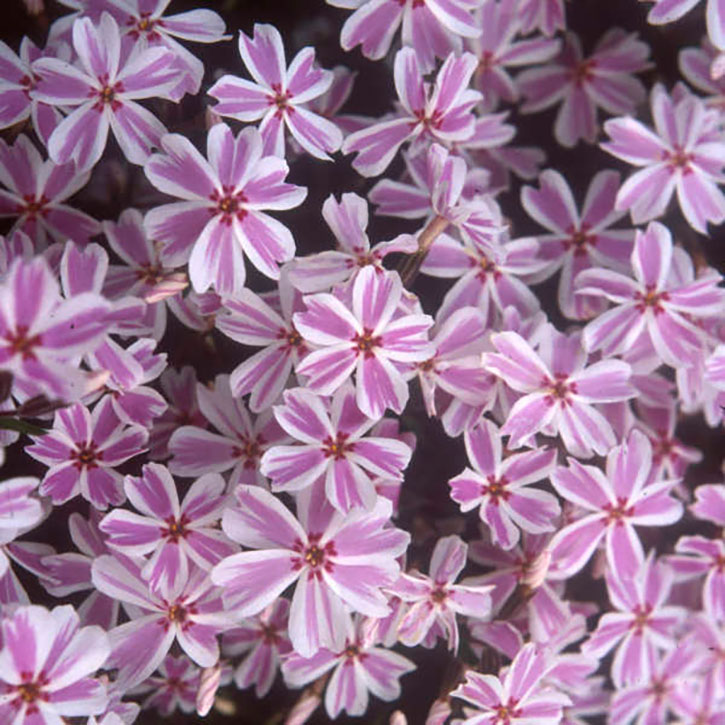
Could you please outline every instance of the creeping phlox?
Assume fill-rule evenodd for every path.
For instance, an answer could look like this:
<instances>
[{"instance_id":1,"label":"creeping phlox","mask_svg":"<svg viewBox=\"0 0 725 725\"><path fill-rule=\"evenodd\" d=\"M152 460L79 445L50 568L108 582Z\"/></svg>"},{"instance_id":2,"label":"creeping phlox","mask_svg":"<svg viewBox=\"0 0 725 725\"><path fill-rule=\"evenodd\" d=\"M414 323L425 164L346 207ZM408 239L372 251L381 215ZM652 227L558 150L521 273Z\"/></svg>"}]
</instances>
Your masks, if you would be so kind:
<instances>
[{"instance_id":1,"label":"creeping phlox","mask_svg":"<svg viewBox=\"0 0 725 725\"><path fill-rule=\"evenodd\" d=\"M720 457L725 400L725 296L717 237L725 209L725 0L309 0L304 3L218 3L223 13L169 0L26 0L14 8L0 52L0 464L6 466L0 485L0 725L124 725L245 712L245 722L324 723L344 714L391 725L499 725L723 723L725 710L725 489ZM11 37L21 18L35 39Z\"/></svg>"}]
</instances>

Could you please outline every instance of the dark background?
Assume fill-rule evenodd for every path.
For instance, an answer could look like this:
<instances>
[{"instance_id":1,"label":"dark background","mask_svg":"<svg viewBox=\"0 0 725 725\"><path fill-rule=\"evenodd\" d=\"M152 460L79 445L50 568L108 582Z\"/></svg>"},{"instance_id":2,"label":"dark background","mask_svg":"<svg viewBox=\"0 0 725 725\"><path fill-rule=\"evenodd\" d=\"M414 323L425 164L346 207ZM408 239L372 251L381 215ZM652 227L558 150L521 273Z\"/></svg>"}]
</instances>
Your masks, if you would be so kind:
<instances>
[{"instance_id":1,"label":"dark background","mask_svg":"<svg viewBox=\"0 0 725 725\"><path fill-rule=\"evenodd\" d=\"M389 110L395 98L390 58L376 63L363 58L358 49L346 54L339 48L339 32L350 12L330 7L322 0L172 0L170 14L199 6L212 8L222 15L234 40L216 45L187 44L205 63L207 73L200 96L185 99L178 106L157 100L151 104L170 130L184 133L203 149L205 140L204 107L213 103L203 92L224 72L247 76L237 51L236 36L240 29L250 35L255 22L273 23L283 34L288 61L304 45L314 45L320 65L329 69L341 63L359 72L352 96L343 111L378 117ZM466 466L462 441L447 438L438 423L427 418L414 384L411 401L402 418L403 425L418 435L417 449L403 487L399 525L415 535L408 562L425 570L436 536L448 533L459 509L448 498L447 481ZM572 0L567 3L568 28L579 34L587 55L604 32L615 25L638 33L651 45L654 68L641 76L648 87L660 80L670 87L678 80L677 50L688 45L698 45L705 26L701 6L676 24L662 27L649 26L644 19L651 5L633 0ZM363 196L373 183L355 174L348 160L337 153L334 165L303 156L293 161L288 181L309 187L309 195L303 207L278 215L292 229L300 255L331 248L333 240L319 213L324 199L331 193L355 191ZM337 722L386 723L394 709L403 709L411 725L423 723L432 701L452 686L459 668L442 643L434 650L398 648L418 665L417 671L402 678L403 693L399 703L383 703L373 697L364 718L338 718ZM100 219L114 219L129 205L144 210L164 200L146 181L141 169L124 163L115 142L110 139L104 161L96 168L90 186L78 196L75 203ZM514 109L510 120L519 127L514 144L541 146L549 158L543 168L554 168L566 175L580 203L592 176L602 168L618 168L625 176L631 169L597 148L581 145L570 151L555 144L552 132L555 110L531 116L518 116ZM201 380L210 380L219 372L230 372L249 351L215 332L212 341L182 327L169 314L169 327L161 345L172 365L194 364ZM270 725L283 722L287 711L300 695L299 691L288 691L278 678L270 694L260 703L251 691L240 692L229 686L222 695L235 703L236 715L226 716L213 712L206 722L245 725ZM721 480L722 433L710 430L698 419L684 419L677 432L684 441L702 448L706 459L689 472L690 485ZM30 19L20 0L4 0L1 38L16 50L24 33L42 46L50 22L67 10L49 0L46 15ZM698 235L683 220L678 209L672 208L665 220L677 240L693 252L703 255L722 272L725 261L722 230L714 229L710 239ZM66 528L67 515L75 509L86 513L85 502L77 499L56 510L48 521L26 538L50 542L61 552L72 549ZM524 213L519 202L519 182L499 197L504 214L513 222L512 237L541 232ZM681 524L662 531L642 531L645 545L668 551L681 533L694 533L699 524L686 517ZM412 289L419 294L426 312L434 313L450 283L419 276ZM21 452L26 439L8 449L5 478L19 473L43 475L45 469ZM416 228L414 223L372 217L370 236L373 243ZM597 599L606 607L606 592L601 582L593 582L587 572L570 583L572 598ZM544 309L559 328L566 324L556 311L555 281L538 288ZM55 602L28 576L19 572L34 600L52 606ZM468 540L477 536L474 515L455 518ZM249 269L249 286L258 291L269 289L270 282ZM175 714L169 723L198 723L199 717ZM311 725L329 722L322 707L310 721ZM403 165L398 157L386 174L394 179ZM155 723L159 718L155 712L145 712L138 722ZM135 472L140 467L141 459L134 459L126 466ZM12 139L13 128L2 135ZM639 115L649 118L646 106Z\"/></svg>"}]
</instances>

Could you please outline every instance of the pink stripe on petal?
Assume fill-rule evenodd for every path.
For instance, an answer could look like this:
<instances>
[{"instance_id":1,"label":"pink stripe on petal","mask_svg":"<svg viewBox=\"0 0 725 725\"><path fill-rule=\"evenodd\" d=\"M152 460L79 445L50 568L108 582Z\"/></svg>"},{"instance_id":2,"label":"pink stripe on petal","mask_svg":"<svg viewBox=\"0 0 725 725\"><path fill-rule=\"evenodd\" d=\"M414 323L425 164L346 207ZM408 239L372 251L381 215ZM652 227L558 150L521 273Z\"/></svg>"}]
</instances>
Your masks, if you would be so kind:
<instances>
[{"instance_id":1,"label":"pink stripe on petal","mask_svg":"<svg viewBox=\"0 0 725 725\"><path fill-rule=\"evenodd\" d=\"M262 474L270 478L275 491L297 491L310 485L322 475L328 469L328 459L320 447L304 446L276 446L267 450L261 460L260 470Z\"/></svg>"},{"instance_id":2,"label":"pink stripe on petal","mask_svg":"<svg viewBox=\"0 0 725 725\"><path fill-rule=\"evenodd\" d=\"M496 475L502 458L502 445L498 428L490 420L484 420L475 426L465 431L464 438L468 459L479 473L485 476Z\"/></svg>"},{"instance_id":3,"label":"pink stripe on petal","mask_svg":"<svg viewBox=\"0 0 725 725\"><path fill-rule=\"evenodd\" d=\"M322 395L331 395L348 379L355 368L358 357L358 352L348 344L334 345L326 349L314 351L306 356L302 362L297 367L297 374L308 377L307 384L310 389Z\"/></svg>"},{"instance_id":4,"label":"pink stripe on petal","mask_svg":"<svg viewBox=\"0 0 725 725\"><path fill-rule=\"evenodd\" d=\"M333 461L327 468L325 482L326 495L332 506L343 514L357 508L372 509L375 505L377 498L376 490L370 478L353 462L345 458Z\"/></svg>"},{"instance_id":5,"label":"pink stripe on petal","mask_svg":"<svg viewBox=\"0 0 725 725\"><path fill-rule=\"evenodd\" d=\"M159 521L124 510L118 509L113 511L103 518L99 525L100 530L107 535L109 546L119 549L130 555L144 555L151 552L162 539L162 528Z\"/></svg>"},{"instance_id":6,"label":"pink stripe on petal","mask_svg":"<svg viewBox=\"0 0 725 725\"><path fill-rule=\"evenodd\" d=\"M285 89L285 68L286 64L282 39L280 33L274 26L267 24L254 24L254 37L250 38L240 31L239 42L239 50L243 61L250 73L258 83L271 89L275 84L281 89Z\"/></svg>"},{"instance_id":7,"label":"pink stripe on petal","mask_svg":"<svg viewBox=\"0 0 725 725\"><path fill-rule=\"evenodd\" d=\"M563 528L552 539L549 546L552 558L549 573L551 579L567 579L585 566L607 529L607 525L604 516L600 514L593 514Z\"/></svg>"},{"instance_id":8,"label":"pink stripe on petal","mask_svg":"<svg viewBox=\"0 0 725 725\"><path fill-rule=\"evenodd\" d=\"M332 122L299 106L291 107L285 117L286 124L293 136L300 146L313 156L323 160L331 160L327 153L333 153L341 148L343 140L343 135L340 129Z\"/></svg>"},{"instance_id":9,"label":"pink stripe on petal","mask_svg":"<svg viewBox=\"0 0 725 725\"><path fill-rule=\"evenodd\" d=\"M126 476L124 487L129 500L135 508L153 519L165 519L169 517L179 518L179 505L176 487L174 480L166 467L155 463L149 463L144 466L140 477Z\"/></svg>"},{"instance_id":10,"label":"pink stripe on petal","mask_svg":"<svg viewBox=\"0 0 725 725\"><path fill-rule=\"evenodd\" d=\"M110 124L109 114L104 111L99 111L93 108L92 104L86 103L75 110L60 122L50 137L48 144L48 153L55 163L62 164L74 160L79 170L90 169L100 158L105 148Z\"/></svg>"},{"instance_id":11,"label":"pink stripe on petal","mask_svg":"<svg viewBox=\"0 0 725 725\"><path fill-rule=\"evenodd\" d=\"M407 402L409 393L407 384L401 375L389 361L382 357L374 355L370 357L359 356L357 363L357 373L356 399L359 409L370 418L377 419L382 417L386 409L390 408L397 413L401 413Z\"/></svg>"},{"instance_id":12,"label":"pink stripe on petal","mask_svg":"<svg viewBox=\"0 0 725 725\"><path fill-rule=\"evenodd\" d=\"M302 388L297 388L284 392L284 405L275 406L274 412L276 420L287 433L303 443L312 444L318 444L328 437L334 435L327 410L321 398L315 394Z\"/></svg>"},{"instance_id":13,"label":"pink stripe on petal","mask_svg":"<svg viewBox=\"0 0 725 725\"><path fill-rule=\"evenodd\" d=\"M295 253L295 245L293 237L288 228L272 217L261 212L249 211L240 222L236 217L234 223L234 232L236 239L240 242L245 253L254 266L262 273L272 279L279 279L279 265L292 259Z\"/></svg>"},{"instance_id":14,"label":"pink stripe on petal","mask_svg":"<svg viewBox=\"0 0 725 725\"><path fill-rule=\"evenodd\" d=\"M230 75L225 75L216 82L206 93L219 102L212 108L216 114L233 118L245 122L257 121L269 110L272 99L270 92L253 82Z\"/></svg>"},{"instance_id":15,"label":"pink stripe on petal","mask_svg":"<svg viewBox=\"0 0 725 725\"><path fill-rule=\"evenodd\" d=\"M501 429L501 434L511 436L508 443L508 447L514 449L520 447L527 438L540 430L550 423L555 416L557 410L556 406L552 405L547 395L539 393L533 393L518 399L511 409L505 424Z\"/></svg>"},{"instance_id":16,"label":"pink stripe on petal","mask_svg":"<svg viewBox=\"0 0 725 725\"><path fill-rule=\"evenodd\" d=\"M252 486L239 486L236 492L238 506L227 508L224 512L222 527L229 538L251 548L277 548L292 549L298 541L305 541L307 536L298 522L276 497L260 488Z\"/></svg>"},{"instance_id":17,"label":"pink stripe on petal","mask_svg":"<svg viewBox=\"0 0 725 725\"><path fill-rule=\"evenodd\" d=\"M143 165L148 159L153 149L159 146L161 138L166 134L166 129L160 121L151 113L135 102L124 100L121 104L110 116L111 128L118 143L127 159L132 163Z\"/></svg>"}]
</instances>

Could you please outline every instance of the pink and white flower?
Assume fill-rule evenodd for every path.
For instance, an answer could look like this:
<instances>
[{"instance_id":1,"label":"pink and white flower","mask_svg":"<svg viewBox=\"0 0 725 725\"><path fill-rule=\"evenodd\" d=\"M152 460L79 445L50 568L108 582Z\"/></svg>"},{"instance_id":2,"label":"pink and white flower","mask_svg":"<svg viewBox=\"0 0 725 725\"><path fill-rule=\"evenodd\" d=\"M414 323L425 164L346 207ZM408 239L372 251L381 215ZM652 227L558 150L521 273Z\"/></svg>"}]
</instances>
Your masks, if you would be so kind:
<instances>
[{"instance_id":1,"label":"pink and white flower","mask_svg":"<svg viewBox=\"0 0 725 725\"><path fill-rule=\"evenodd\" d=\"M0 190L0 218L11 218L16 220L11 231L21 230L32 239L38 252L53 242L64 242L70 237L82 246L100 231L100 224L93 218L65 202L88 183L90 172L78 172L74 163L58 164L50 160L44 161L33 143L23 133L10 147L0 138L0 181L6 188Z\"/></svg>"},{"instance_id":2,"label":"pink and white flower","mask_svg":"<svg viewBox=\"0 0 725 725\"><path fill-rule=\"evenodd\" d=\"M65 605L49 611L42 606L23 606L6 615L0 622L2 645L0 652L0 720L17 725L30 725L62 722L65 717L86 716L103 713L107 702L106 690L100 679L93 677L97 670L103 666L109 655L109 642L107 634L98 626L81 627L78 616L71 605Z\"/></svg>"},{"instance_id":3,"label":"pink and white flower","mask_svg":"<svg viewBox=\"0 0 725 725\"><path fill-rule=\"evenodd\" d=\"M429 570L430 574L426 576L414 569L400 575L398 580L389 590L408 604L398 626L398 639L407 646L415 646L424 640L433 627L437 626L447 637L449 649L458 652L459 636L456 614L476 619L485 619L491 615L491 596L492 586L471 584L465 579L459 584L453 584L466 564L468 546L456 535L439 539L432 553Z\"/></svg>"},{"instance_id":4,"label":"pink and white flower","mask_svg":"<svg viewBox=\"0 0 725 725\"><path fill-rule=\"evenodd\" d=\"M50 497L55 505L59 505L80 494L96 508L105 509L110 505L120 505L125 499L122 484L122 475L114 469L124 462L144 452L149 433L142 427L137 425L126 426L117 416L112 405L111 396L105 395L95 406L92 412L80 403L76 403L55 413L53 429L45 435L33 438L35 444L24 449L29 455L50 467L44 478L40 488L41 493Z\"/></svg>"},{"instance_id":5,"label":"pink and white flower","mask_svg":"<svg viewBox=\"0 0 725 725\"><path fill-rule=\"evenodd\" d=\"M140 477L127 476L123 485L128 498L141 515L122 509L115 509L105 516L98 527L106 535L109 547L131 557L150 556L141 572L153 591L168 599L176 597L188 578L190 560L203 569L207 570L237 549L215 526L220 520L227 501L224 479L218 474L209 473L194 481L180 505L175 481L166 468L159 464L151 463L144 466Z\"/></svg>"},{"instance_id":6,"label":"pink and white flower","mask_svg":"<svg viewBox=\"0 0 725 725\"><path fill-rule=\"evenodd\" d=\"M245 286L244 254L261 273L272 279L279 279L278 264L293 258L295 250L293 237L287 227L260 210L265 209L282 210L298 206L306 196L306 189L285 183L288 167L283 159L264 154L262 137L255 128L244 129L235 137L225 124L219 123L210 130L207 139L208 162L185 137L178 134L165 135L161 142L162 153L152 155L145 167L146 175L154 186L166 193L184 200L154 208L145 216L145 226L150 237L162 242L161 261L168 266L178 266L188 262L190 279L196 292L204 292L213 284L218 295L233 295Z\"/></svg>"},{"instance_id":7,"label":"pink and white flower","mask_svg":"<svg viewBox=\"0 0 725 725\"><path fill-rule=\"evenodd\" d=\"M643 433L633 430L622 444L611 450L606 460L606 473L593 466L585 466L572 458L568 458L569 468L558 467L550 477L554 487L561 496L585 511L584 515L558 531L550 542L551 559L550 576L565 579L582 569L603 538L608 564L615 575L623 580L636 574L644 560L644 551L634 526L665 526L680 519L683 511L682 504L670 495L678 480L648 481L652 462L651 444Z\"/></svg>"},{"instance_id":8,"label":"pink and white flower","mask_svg":"<svg viewBox=\"0 0 725 725\"><path fill-rule=\"evenodd\" d=\"M367 711L370 692L386 702L393 702L400 697L401 691L399 679L416 668L415 664L401 655L377 646L373 638L365 631L368 624L364 618L358 616L349 627L344 645L328 649L321 649L310 658L305 658L294 651L283 663L282 670L287 686L294 688L299 688L317 679L332 670L325 694L325 708L329 717L335 719L342 711L351 716L362 716Z\"/></svg>"},{"instance_id":9,"label":"pink and white flower","mask_svg":"<svg viewBox=\"0 0 725 725\"><path fill-rule=\"evenodd\" d=\"M376 422L357 408L353 386L348 383L339 388L328 405L320 396L301 387L284 392L284 404L274 407L275 418L281 427L296 441L297 445L274 446L267 450L261 460L261 472L272 480L272 491L298 491L311 485L320 478L324 479L326 497L333 507L344 514L359 506L371 511L378 500L373 478L401 479L413 452L402 440L365 435Z\"/></svg>"},{"instance_id":10,"label":"pink and white flower","mask_svg":"<svg viewBox=\"0 0 725 725\"><path fill-rule=\"evenodd\" d=\"M620 28L612 28L600 39L589 57L584 58L579 38L572 34L567 35L561 52L554 63L522 72L515 80L526 99L521 108L522 113L538 112L561 102L554 126L554 137L564 147L573 147L581 140L594 144L598 133L597 108L601 106L608 114L631 114L645 97L645 87L634 75L648 69L649 46L632 33L627 33Z\"/></svg>"},{"instance_id":11,"label":"pink and white flower","mask_svg":"<svg viewBox=\"0 0 725 725\"><path fill-rule=\"evenodd\" d=\"M647 18L649 22L656 25L669 23L678 20L698 4L699 0L653 0L654 4L649 13ZM711 42L720 49L725 50L725 3L721 0L707 0L706 13L708 35Z\"/></svg>"},{"instance_id":12,"label":"pink and white flower","mask_svg":"<svg viewBox=\"0 0 725 725\"><path fill-rule=\"evenodd\" d=\"M539 188L525 186L521 193L521 202L526 212L551 233L535 237L539 244L538 258L548 261L546 267L533 277L537 281L545 279L561 270L558 291L558 306L566 317L574 319L589 319L604 311L606 304L599 298L575 293L574 281L578 273L586 269L604 267L626 272L634 238L634 230L608 228L624 216L625 211L615 211L615 197L620 184L620 177L617 172L606 170L596 173L588 188L581 213L578 210L570 187L562 175L553 170L546 170L539 176Z\"/></svg>"},{"instance_id":13,"label":"pink and white flower","mask_svg":"<svg viewBox=\"0 0 725 725\"><path fill-rule=\"evenodd\" d=\"M603 149L630 164L643 168L630 176L617 193L616 208L630 210L633 222L638 224L663 216L672 195L676 190L679 206L688 223L697 231L706 234L708 221L719 225L725 218L725 197L716 184L722 183L722 174L725 163L725 147L719 131L720 115L716 109L708 109L703 100L688 93L671 98L661 84L656 84L650 95L651 109L655 127L654 131L631 117L616 118L606 122L603 127L611 140L600 145Z\"/></svg>"},{"instance_id":14,"label":"pink and white flower","mask_svg":"<svg viewBox=\"0 0 725 725\"><path fill-rule=\"evenodd\" d=\"M143 164L166 131L163 125L154 115L135 101L155 97L168 97L178 78L175 54L165 48L156 47L127 54L123 52L119 26L111 15L104 12L97 26L88 18L77 19L73 26L73 45L79 60L79 67L55 58L42 58L34 63L33 70L39 77L34 94L38 100L57 106L76 107L54 130L48 141L49 154L55 163L62 164L74 160L79 170L87 170L97 163L105 149L109 128L130 163Z\"/></svg>"},{"instance_id":15,"label":"pink and white flower","mask_svg":"<svg viewBox=\"0 0 725 725\"><path fill-rule=\"evenodd\" d=\"M296 582L290 613L289 636L295 651L304 657L311 657L321 648L344 648L346 609L373 617L383 617L390 611L383 590L397 579L400 568L396 558L405 551L410 537L406 532L387 526L393 509L389 500L380 497L372 511L357 509L343 515L326 502L321 486L309 488L297 497L299 521L270 493L259 487L241 486L236 489L237 505L226 510L222 522L223 531L233 540L257 551L245 551L225 559L212 570L212 581L223 587L226 608L239 616L248 616L258 613Z\"/></svg>"},{"instance_id":16,"label":"pink and white flower","mask_svg":"<svg viewBox=\"0 0 725 725\"><path fill-rule=\"evenodd\" d=\"M461 54L461 37L477 37L481 32L471 15L471 11L480 6L484 0L352 0L327 0L329 5L354 10L343 26L340 41L343 49L347 51L361 44L363 56L377 61L387 54L395 35L402 24L401 38L403 46L412 46L424 71L428 72L435 67L435 57L444 58L452 52Z\"/></svg>"},{"instance_id":17,"label":"pink and white flower","mask_svg":"<svg viewBox=\"0 0 725 725\"><path fill-rule=\"evenodd\" d=\"M674 629L684 619L686 612L685 608L666 604L674 579L672 571L651 553L642 563L634 577L613 568L607 572L606 577L610 600L617 611L604 614L600 619L597 629L582 646L582 650L586 653L601 657L618 645L611 668L611 675L616 687L629 686L648 681L652 677L656 659L666 650L672 650L675 646Z\"/></svg>"},{"instance_id":18,"label":"pink and white flower","mask_svg":"<svg viewBox=\"0 0 725 725\"><path fill-rule=\"evenodd\" d=\"M352 167L365 176L375 176L382 173L390 164L401 145L409 140L418 139L422 142L432 140L444 144L464 141L473 135L475 120L472 110L481 99L481 93L467 88L479 61L471 53L465 53L460 57L450 54L438 72L435 83L432 87L425 82L415 51L410 48L404 48L396 54L394 72L395 84L401 107L402 116L395 119L378 123L349 135L343 143L342 150L345 154L358 153Z\"/></svg>"},{"instance_id":19,"label":"pink and white flower","mask_svg":"<svg viewBox=\"0 0 725 725\"><path fill-rule=\"evenodd\" d=\"M160 46L168 49L174 53L178 69L182 72L183 76L169 93L171 100L178 100L186 93L195 94L199 91L204 73L204 64L175 39L207 44L225 40L229 36L224 36L225 24L220 15L210 9L200 8L168 16L163 15L171 0L161 0L149 3L144 0L109 0L124 37L122 42L133 41L133 45L140 50Z\"/></svg>"},{"instance_id":20,"label":"pink and white flower","mask_svg":"<svg viewBox=\"0 0 725 725\"><path fill-rule=\"evenodd\" d=\"M476 469L467 468L460 474L449 481L452 499L460 505L461 511L466 512L478 507L481 520L487 524L490 529L493 542L506 550L513 548L519 541L519 527L530 533L537 534L555 530L554 523L560 512L556 497L546 491L529 487L533 483L546 479L553 471L556 460L556 450L540 448L503 457L501 435L497 426L488 420L484 420L464 432L464 439L469 461Z\"/></svg>"},{"instance_id":21,"label":"pink and white flower","mask_svg":"<svg viewBox=\"0 0 725 725\"><path fill-rule=\"evenodd\" d=\"M308 376L307 386L314 392L324 395L332 394L356 370L356 399L359 409L370 418L378 420L388 407L400 414L409 398L408 386L396 365L424 361L433 355L433 349L427 337L427 331L434 321L425 314L405 314L394 316L403 296L403 286L398 274L366 266L359 272L352 286L352 311L335 295L322 293L305 297L306 312L294 314L295 326L305 340L320 348L308 354L296 370L298 374Z\"/></svg>"},{"instance_id":22,"label":"pink and white flower","mask_svg":"<svg viewBox=\"0 0 725 725\"><path fill-rule=\"evenodd\" d=\"M245 689L254 685L256 698L263 698L270 690L282 661L291 653L292 647L287 634L289 613L289 601L283 598L278 598L256 616L247 618L223 635L222 646L224 655L231 657L246 655L234 672L234 682L239 689Z\"/></svg>"},{"instance_id":23,"label":"pink and white flower","mask_svg":"<svg viewBox=\"0 0 725 725\"><path fill-rule=\"evenodd\" d=\"M514 403L501 430L502 435L510 435L508 446L513 449L521 447L534 433L541 432L550 435L560 435L568 451L577 456L587 458L596 453L604 456L617 441L609 421L593 406L598 403L614 402L631 398L636 394L630 383L631 367L620 360L602 360L586 367L587 358L578 334L568 337L553 330L542 340L538 355L527 341L515 332L494 333L491 337L491 342L497 352L484 353L481 359L485 368L499 377L512 389L525 394Z\"/></svg>"},{"instance_id":24,"label":"pink and white flower","mask_svg":"<svg viewBox=\"0 0 725 725\"><path fill-rule=\"evenodd\" d=\"M545 675L555 662L546 651L537 648L535 644L529 643L520 650L503 676L483 675L473 671L467 672L466 681L452 692L452 696L460 698L473 705L476 709L466 708L466 720L461 721L461 725L481 725L505 722L509 725L523 725L533 721L540 725L556 725L561 722L563 708L571 702L567 696L545 684Z\"/></svg>"},{"instance_id":25,"label":"pink and white flower","mask_svg":"<svg viewBox=\"0 0 725 725\"><path fill-rule=\"evenodd\" d=\"M263 142L263 154L285 158L284 131L286 127L300 147L316 158L331 160L328 154L337 151L342 143L342 134L335 124L306 108L306 104L326 92L334 79L332 73L315 67L315 50L310 47L302 48L287 68L281 34L273 25L255 24L252 39L240 32L239 51L245 66L253 78L253 82L229 75L221 77L207 93L219 102L213 109L216 114L247 122L261 120L259 128Z\"/></svg>"},{"instance_id":26,"label":"pink and white flower","mask_svg":"<svg viewBox=\"0 0 725 725\"><path fill-rule=\"evenodd\" d=\"M725 291L718 286L722 278L713 270L706 270L696 279L691 258L682 250L674 248L669 229L653 221L644 232L637 232L631 258L635 279L607 269L589 269L580 273L574 283L580 294L603 296L615 303L616 307L600 315L586 326L582 335L582 342L588 351L602 350L606 356L621 353L631 348L641 335L647 336L662 361L673 367L686 367L696 362L706 344L707 332L694 323L721 315L725 305Z\"/></svg>"}]
</instances>

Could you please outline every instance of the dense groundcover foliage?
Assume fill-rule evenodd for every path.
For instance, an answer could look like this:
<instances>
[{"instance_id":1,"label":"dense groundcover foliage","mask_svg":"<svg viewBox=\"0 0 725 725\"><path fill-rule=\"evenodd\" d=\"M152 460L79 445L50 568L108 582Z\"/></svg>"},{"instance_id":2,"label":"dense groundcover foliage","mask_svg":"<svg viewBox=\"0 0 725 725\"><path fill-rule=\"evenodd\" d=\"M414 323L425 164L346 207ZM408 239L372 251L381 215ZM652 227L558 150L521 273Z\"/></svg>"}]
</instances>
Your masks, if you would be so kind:
<instances>
[{"instance_id":1,"label":"dense groundcover foliage","mask_svg":"<svg viewBox=\"0 0 725 725\"><path fill-rule=\"evenodd\" d=\"M351 722L399 725L576 723L725 724L725 495L722 424L725 413L725 347L722 227L725 216L725 0L208 0L8 0L0 28L0 725L232 722L256 725Z\"/></svg>"}]
</instances>

